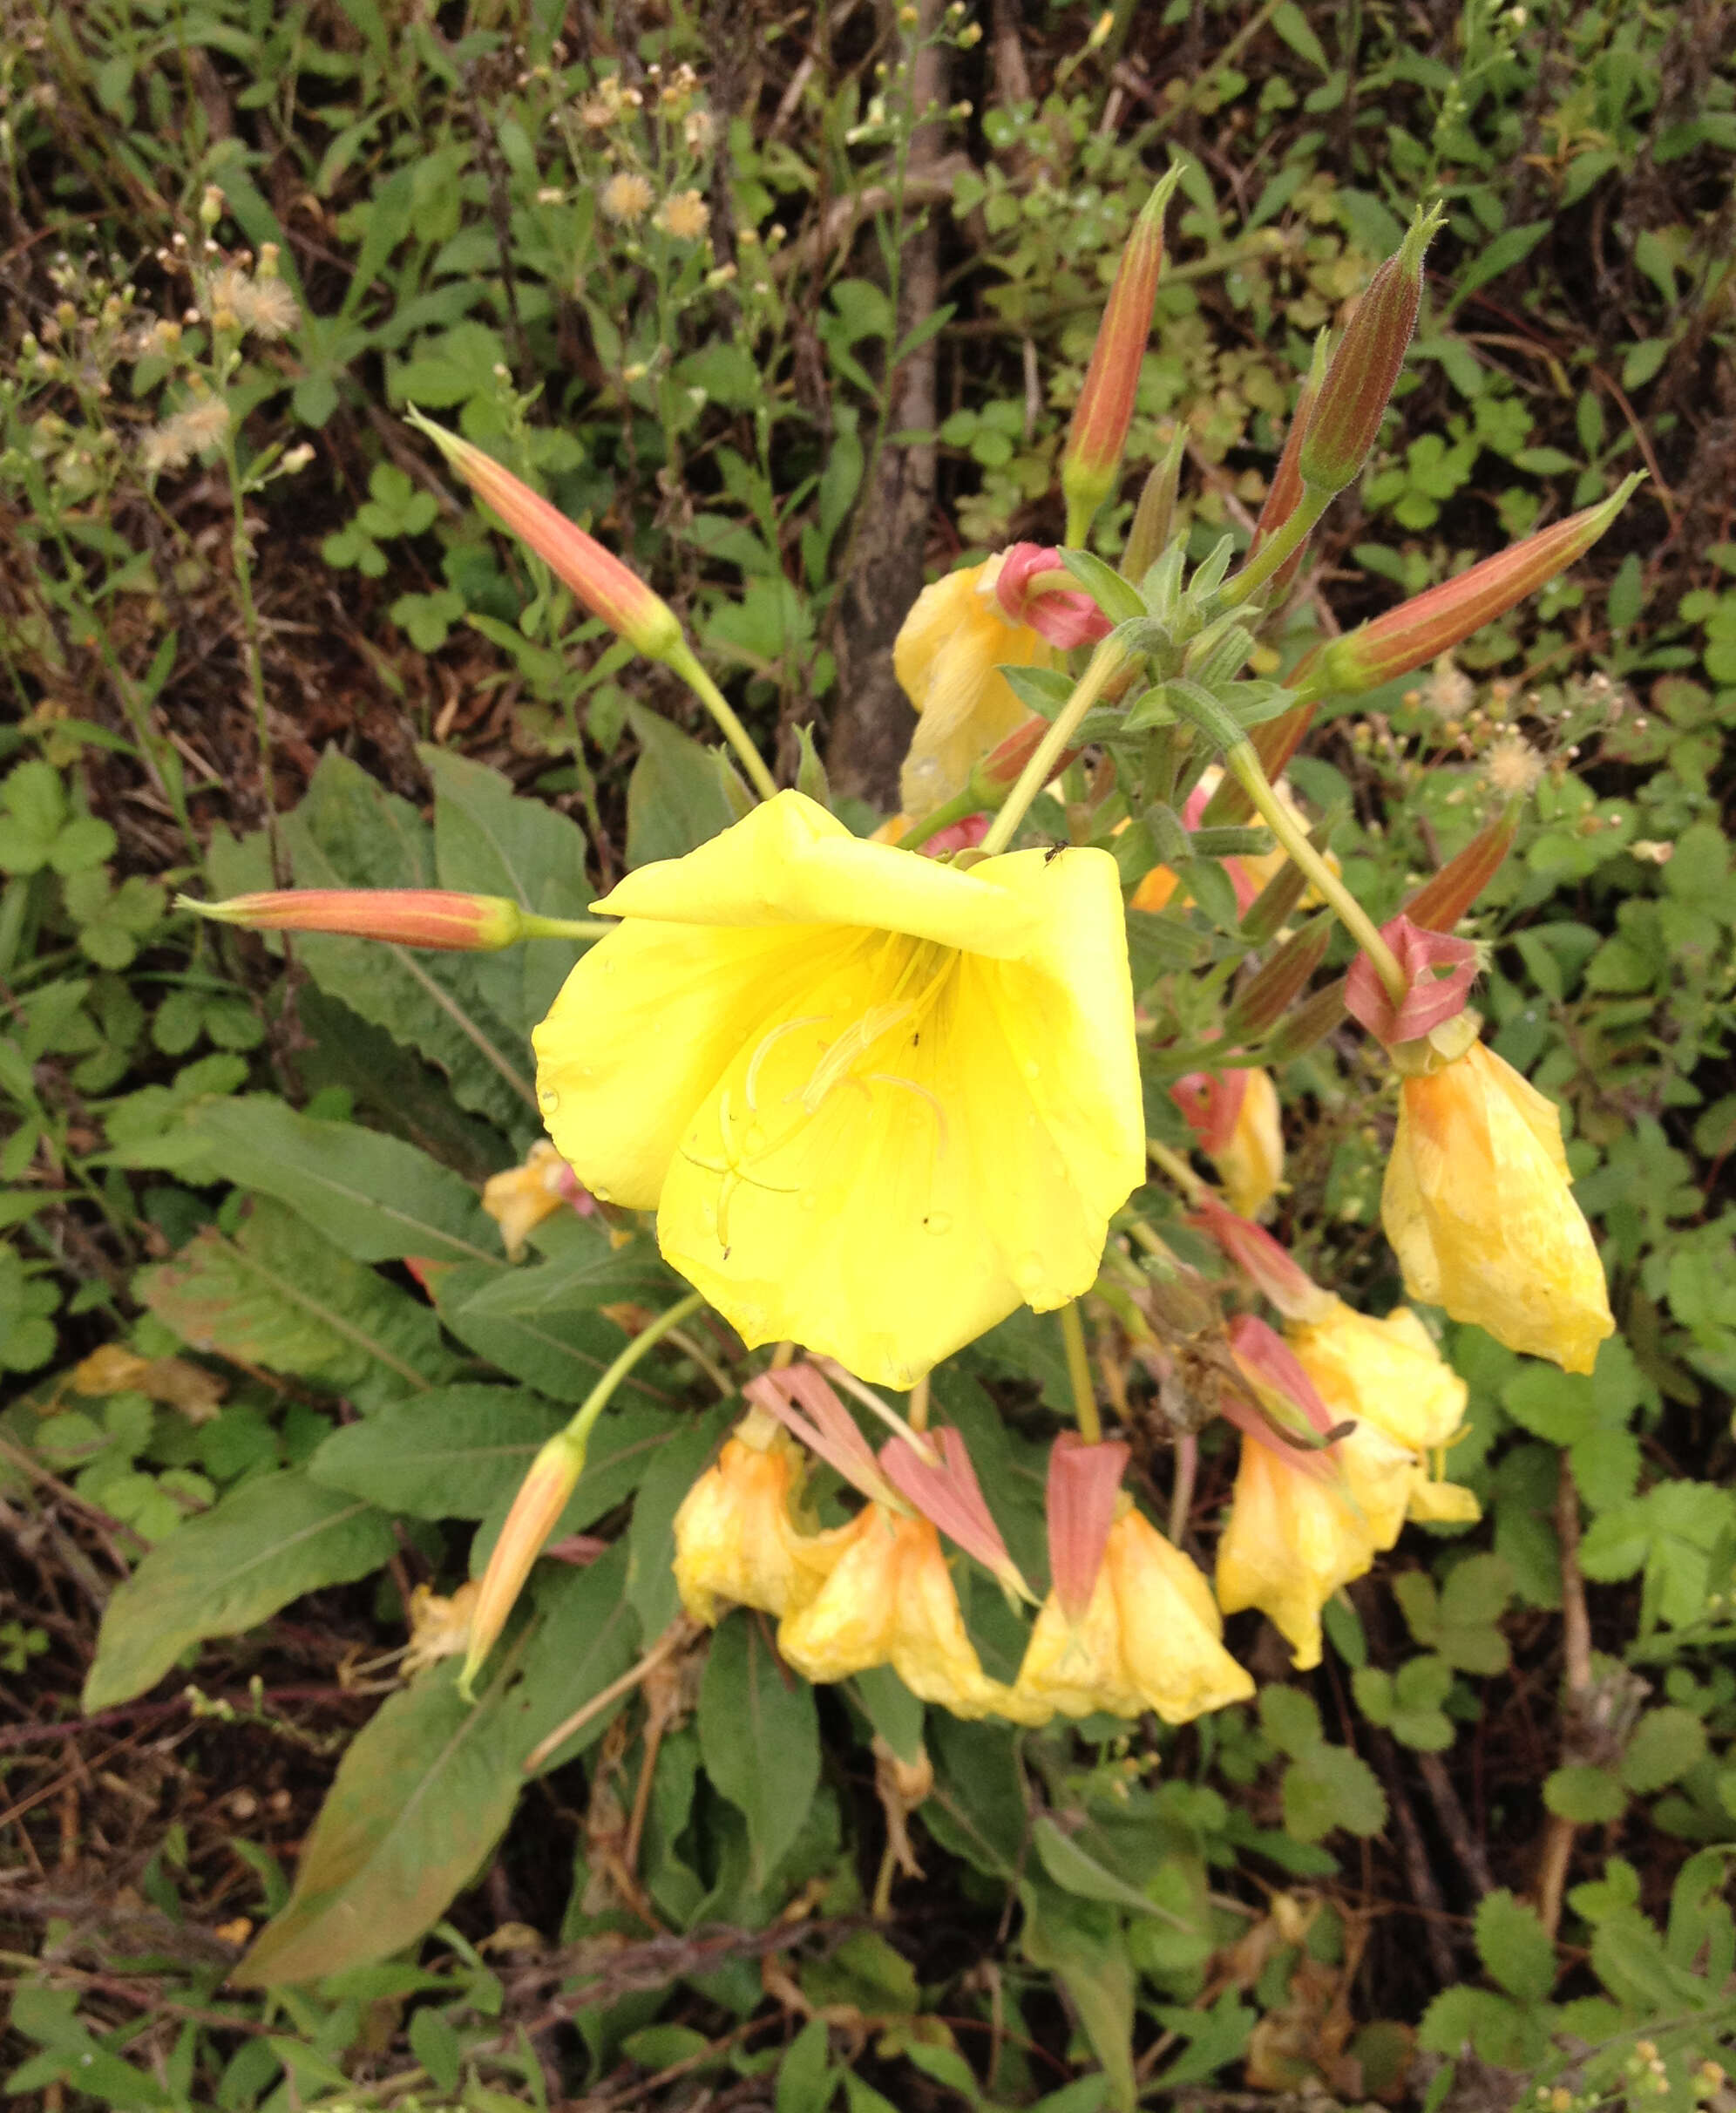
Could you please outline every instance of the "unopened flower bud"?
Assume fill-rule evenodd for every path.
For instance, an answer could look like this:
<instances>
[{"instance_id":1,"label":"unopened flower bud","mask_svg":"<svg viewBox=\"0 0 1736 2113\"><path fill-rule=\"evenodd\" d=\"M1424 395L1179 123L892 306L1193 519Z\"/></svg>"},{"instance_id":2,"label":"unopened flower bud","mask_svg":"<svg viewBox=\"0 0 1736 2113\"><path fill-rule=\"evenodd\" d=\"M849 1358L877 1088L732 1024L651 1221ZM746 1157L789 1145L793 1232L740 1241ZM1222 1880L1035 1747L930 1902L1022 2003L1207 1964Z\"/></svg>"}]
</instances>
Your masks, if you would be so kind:
<instances>
[{"instance_id":1,"label":"unopened flower bud","mask_svg":"<svg viewBox=\"0 0 1736 2113\"><path fill-rule=\"evenodd\" d=\"M587 1446L565 1429L546 1442L532 1463L492 1550L480 1586L471 1626L469 1647L460 1685L465 1695L501 1632L536 1559L547 1540L583 1471Z\"/></svg>"},{"instance_id":2,"label":"unopened flower bud","mask_svg":"<svg viewBox=\"0 0 1736 2113\"><path fill-rule=\"evenodd\" d=\"M217 921L251 929L334 934L376 940L413 948L460 951L496 951L529 935L519 905L507 899L444 890L290 889L248 894L214 903L177 895L174 906Z\"/></svg>"},{"instance_id":3,"label":"unopened flower bud","mask_svg":"<svg viewBox=\"0 0 1736 2113\"><path fill-rule=\"evenodd\" d=\"M411 411L409 420L438 445L448 462L517 536L538 554L591 611L649 659L663 661L684 644L681 626L673 611L628 568L582 529L485 452Z\"/></svg>"},{"instance_id":4,"label":"unopened flower bud","mask_svg":"<svg viewBox=\"0 0 1736 2113\"><path fill-rule=\"evenodd\" d=\"M1299 465L1301 453L1326 371L1326 335L1323 331L1318 340L1311 371L1300 392L1281 455L1256 526L1248 554L1250 558L1290 520L1303 495L1304 483ZM1287 591L1302 561L1305 547L1299 546L1272 576L1271 591L1275 601Z\"/></svg>"},{"instance_id":5,"label":"unopened flower bud","mask_svg":"<svg viewBox=\"0 0 1736 2113\"><path fill-rule=\"evenodd\" d=\"M1512 608L1582 557L1605 533L1643 478L1636 472L1608 499L1522 540L1330 642L1308 673L1308 686L1318 692L1341 695L1364 693L1431 662Z\"/></svg>"},{"instance_id":6,"label":"unopened flower bud","mask_svg":"<svg viewBox=\"0 0 1736 2113\"><path fill-rule=\"evenodd\" d=\"M1149 334L1163 258L1163 215L1181 172L1177 166L1156 185L1134 226L1111 289L1068 438L1061 465L1061 483L1068 506L1068 543L1082 541L1085 527L1113 489L1132 415L1137 383Z\"/></svg>"},{"instance_id":7,"label":"unopened flower bud","mask_svg":"<svg viewBox=\"0 0 1736 2113\"><path fill-rule=\"evenodd\" d=\"M1417 214L1399 252L1379 268L1359 303L1327 371L1305 431L1297 465L1302 482L1319 492L1336 493L1354 479L1372 448L1414 330L1421 301L1423 255L1442 214L1439 206Z\"/></svg>"}]
</instances>

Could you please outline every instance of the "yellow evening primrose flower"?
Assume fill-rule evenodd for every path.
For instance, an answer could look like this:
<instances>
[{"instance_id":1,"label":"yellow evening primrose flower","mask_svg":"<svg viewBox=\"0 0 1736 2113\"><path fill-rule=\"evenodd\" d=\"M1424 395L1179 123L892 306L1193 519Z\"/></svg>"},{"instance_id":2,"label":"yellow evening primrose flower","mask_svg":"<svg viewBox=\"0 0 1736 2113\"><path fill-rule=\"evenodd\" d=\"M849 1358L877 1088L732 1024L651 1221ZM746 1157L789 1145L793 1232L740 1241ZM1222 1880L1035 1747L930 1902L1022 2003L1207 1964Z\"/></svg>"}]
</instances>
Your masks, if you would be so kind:
<instances>
[{"instance_id":1,"label":"yellow evening primrose flower","mask_svg":"<svg viewBox=\"0 0 1736 2113\"><path fill-rule=\"evenodd\" d=\"M780 1617L810 1596L825 1574L824 1559L817 1566L810 1550L829 1537L804 1535L792 1520L790 1506L803 1477L801 1454L790 1439L762 1410L752 1410L725 1444L717 1461L695 1482L675 1515L674 1574L683 1606L693 1619L715 1627L725 1603L754 1607Z\"/></svg>"},{"instance_id":2,"label":"yellow evening primrose flower","mask_svg":"<svg viewBox=\"0 0 1736 2113\"><path fill-rule=\"evenodd\" d=\"M1335 1298L1316 1319L1287 1324L1285 1338L1333 1417L1366 1423L1394 1443L1420 1453L1436 1451L1455 1438L1463 1420L1468 1396L1466 1383L1447 1365L1425 1325L1409 1308L1397 1307L1383 1320L1358 1313ZM1473 1522L1481 1515L1476 1498L1461 1485L1431 1482L1421 1466L1409 1492L1408 1514L1411 1518Z\"/></svg>"},{"instance_id":3,"label":"yellow evening primrose flower","mask_svg":"<svg viewBox=\"0 0 1736 2113\"><path fill-rule=\"evenodd\" d=\"M1318 1478L1264 1444L1244 1437L1231 1510L1217 1552L1217 1599L1226 1615L1254 1606L1265 1612L1292 1647L1292 1663L1304 1671L1319 1664L1321 1654L1320 1608L1343 1585L1369 1571L1376 1551L1393 1546L1402 1525L1417 1469L1415 1456L1365 1424L1331 1449L1337 1471Z\"/></svg>"},{"instance_id":4,"label":"yellow evening primrose flower","mask_svg":"<svg viewBox=\"0 0 1736 2113\"><path fill-rule=\"evenodd\" d=\"M1568 1372L1591 1373L1600 1342L1615 1331L1602 1266L1584 1219L1572 1196L1557 1108L1500 1057L1475 1040L1458 1057L1401 1079L1399 1124L1381 1195L1384 1226L1412 1297L1482 1328L1511 1349L1551 1359Z\"/></svg>"},{"instance_id":5,"label":"yellow evening primrose flower","mask_svg":"<svg viewBox=\"0 0 1736 2113\"><path fill-rule=\"evenodd\" d=\"M872 1502L833 1539L831 1569L816 1594L778 1626L778 1650L787 1663L811 1682L831 1682L879 1665L891 1665L914 1695L967 1719L1002 1714L1024 1722L1041 1722L1050 1714L1046 1706L1027 1704L1007 1687L985 1675L966 1633L953 1580L933 1522L919 1515L901 1515Z\"/></svg>"},{"instance_id":6,"label":"yellow evening primrose flower","mask_svg":"<svg viewBox=\"0 0 1736 2113\"><path fill-rule=\"evenodd\" d=\"M580 961L535 1036L539 1103L558 1150L599 1199L656 1212L661 1252L753 1345L788 1338L834 1358L865 1380L901 1389L1023 1303L1048 1311L1080 1294L1095 1278L1110 1217L1142 1178L1145 1143L1121 898L1114 860L1090 847L1001 854L966 870L858 839L812 800L786 791L688 856L641 867L594 907L624 921Z\"/></svg>"},{"instance_id":7,"label":"yellow evening primrose flower","mask_svg":"<svg viewBox=\"0 0 1736 2113\"><path fill-rule=\"evenodd\" d=\"M1174 1725L1252 1696L1255 1683L1221 1645L1222 1619L1205 1579L1191 1560L1130 1506L1110 1529L1101 1568L1086 1611L1077 1623L1070 1622L1057 1594L1050 1593L1033 1628L1015 1686L1017 1694L1068 1716L1085 1716L1099 1710L1130 1717L1149 1709Z\"/></svg>"},{"instance_id":8,"label":"yellow evening primrose flower","mask_svg":"<svg viewBox=\"0 0 1736 2113\"><path fill-rule=\"evenodd\" d=\"M1048 669L1064 665L1065 654L1049 645L1035 628L1009 618L994 590L1007 554L1000 554L980 565L955 571L926 588L911 608L893 644L894 674L920 717L900 774L900 806L913 818L928 814L965 790L975 764L1031 716L999 670L1005 664Z\"/></svg>"}]
</instances>

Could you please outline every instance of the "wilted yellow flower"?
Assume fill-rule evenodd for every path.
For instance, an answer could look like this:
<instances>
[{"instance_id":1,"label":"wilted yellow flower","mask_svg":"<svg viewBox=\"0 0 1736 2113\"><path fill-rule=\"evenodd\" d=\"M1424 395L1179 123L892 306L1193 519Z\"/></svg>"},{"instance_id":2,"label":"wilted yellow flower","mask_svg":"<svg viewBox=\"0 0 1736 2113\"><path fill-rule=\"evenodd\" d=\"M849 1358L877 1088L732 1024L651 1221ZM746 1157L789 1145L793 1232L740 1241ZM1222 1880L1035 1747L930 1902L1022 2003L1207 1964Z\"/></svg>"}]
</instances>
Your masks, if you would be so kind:
<instances>
[{"instance_id":1,"label":"wilted yellow flower","mask_svg":"<svg viewBox=\"0 0 1736 2113\"><path fill-rule=\"evenodd\" d=\"M966 788L975 764L1031 717L998 669L1006 665L1049 669L1062 665L1065 657L1032 627L1009 618L994 590L1007 554L1002 553L977 566L958 570L926 588L910 610L893 644L894 673L920 717L900 775L900 806L912 816L926 816Z\"/></svg>"},{"instance_id":2,"label":"wilted yellow flower","mask_svg":"<svg viewBox=\"0 0 1736 2113\"><path fill-rule=\"evenodd\" d=\"M1411 1296L1483 1328L1511 1349L1550 1358L1570 1372L1590 1373L1600 1342L1614 1332L1603 1270L1589 1227L1572 1197L1557 1109L1500 1057L1475 1040L1457 1057L1401 1081L1400 1118L1381 1196L1384 1225Z\"/></svg>"},{"instance_id":3,"label":"wilted yellow flower","mask_svg":"<svg viewBox=\"0 0 1736 2113\"><path fill-rule=\"evenodd\" d=\"M591 1199L553 1145L546 1138L533 1144L524 1164L491 1176L483 1186L482 1207L498 1223L509 1260L519 1260L530 1233L551 1215L563 1207L573 1207L586 1215L593 1206Z\"/></svg>"},{"instance_id":4,"label":"wilted yellow flower","mask_svg":"<svg viewBox=\"0 0 1736 2113\"><path fill-rule=\"evenodd\" d=\"M1468 1401L1467 1384L1448 1366L1422 1322L1409 1308L1397 1307L1383 1320L1363 1315L1335 1299L1314 1321L1290 1322L1285 1333L1302 1367L1334 1417L1368 1423L1394 1443L1420 1453L1437 1451L1450 1443L1462 1422ZM1421 1464L1409 1493L1410 1517L1475 1521L1480 1510L1473 1493L1458 1485L1430 1482Z\"/></svg>"},{"instance_id":5,"label":"wilted yellow flower","mask_svg":"<svg viewBox=\"0 0 1736 2113\"><path fill-rule=\"evenodd\" d=\"M674 1573L683 1605L695 1620L714 1627L725 1602L754 1607L780 1617L810 1597L824 1576L831 1536L804 1536L791 1519L790 1500L800 1486L801 1457L791 1442L764 1411L754 1409L739 1424L715 1463L693 1485L675 1516Z\"/></svg>"},{"instance_id":6,"label":"wilted yellow flower","mask_svg":"<svg viewBox=\"0 0 1736 2113\"><path fill-rule=\"evenodd\" d=\"M1245 1070L1246 1086L1226 1144L1210 1151L1230 1206L1240 1215L1254 1218L1276 1192L1283 1176L1284 1152L1280 1107L1275 1085L1270 1072L1257 1067Z\"/></svg>"},{"instance_id":7,"label":"wilted yellow flower","mask_svg":"<svg viewBox=\"0 0 1736 2113\"><path fill-rule=\"evenodd\" d=\"M1253 1695L1252 1679L1222 1648L1222 1619L1206 1580L1192 1562L1130 1506L1110 1529L1101 1569L1088 1607L1078 1623L1070 1622L1057 1594L1052 1593L1037 1617L1015 1685L1018 1694L1068 1716L1082 1716L1101 1710L1129 1717L1151 1709L1166 1722L1177 1724Z\"/></svg>"},{"instance_id":8,"label":"wilted yellow flower","mask_svg":"<svg viewBox=\"0 0 1736 2113\"><path fill-rule=\"evenodd\" d=\"M1339 1588L1370 1569L1376 1547L1366 1525L1328 1478L1318 1478L1266 1445L1244 1436L1231 1510L1217 1549L1216 1586L1218 1601L1226 1614L1255 1606L1265 1613L1292 1647L1293 1663L1304 1671L1319 1664L1321 1651L1320 1609ZM1401 1492L1397 1511L1402 1520L1405 1497Z\"/></svg>"},{"instance_id":9,"label":"wilted yellow flower","mask_svg":"<svg viewBox=\"0 0 1736 2113\"><path fill-rule=\"evenodd\" d=\"M649 181L642 175L630 172L620 172L611 177L602 189L600 203L606 215L619 222L630 225L642 219L654 203L654 193Z\"/></svg>"},{"instance_id":10,"label":"wilted yellow flower","mask_svg":"<svg viewBox=\"0 0 1736 2113\"><path fill-rule=\"evenodd\" d=\"M1109 1217L1143 1176L1144 1138L1120 887L1109 854L1088 848L994 856L967 872L858 838L811 799L786 791L688 856L639 868L595 907L626 921L582 957L535 1036L541 1105L557 1148L599 1199L657 1212L661 1251L753 1345L788 1337L831 1356L866 1380L901 1389L1024 1302L1045 1311L1078 1295L1095 1279Z\"/></svg>"},{"instance_id":11,"label":"wilted yellow flower","mask_svg":"<svg viewBox=\"0 0 1736 2113\"><path fill-rule=\"evenodd\" d=\"M449 1597L436 1595L427 1583L417 1584L411 1592L408 1608L410 1638L400 1668L406 1678L447 1657L456 1655L467 1648L472 1616L480 1589L479 1580L469 1580Z\"/></svg>"},{"instance_id":12,"label":"wilted yellow flower","mask_svg":"<svg viewBox=\"0 0 1736 2113\"><path fill-rule=\"evenodd\" d=\"M1030 1707L1009 1688L986 1676L965 1628L953 1584L933 1523L919 1515L902 1516L872 1502L834 1539L831 1571L813 1599L779 1624L778 1649L787 1663L812 1682L834 1682L877 1666L890 1664L913 1694L966 1718L998 1714L1031 1723L1049 1715L1047 1706Z\"/></svg>"},{"instance_id":13,"label":"wilted yellow flower","mask_svg":"<svg viewBox=\"0 0 1736 2113\"><path fill-rule=\"evenodd\" d=\"M696 241L704 234L709 225L709 210L700 193L695 188L669 194L656 214L656 224L676 240Z\"/></svg>"}]
</instances>

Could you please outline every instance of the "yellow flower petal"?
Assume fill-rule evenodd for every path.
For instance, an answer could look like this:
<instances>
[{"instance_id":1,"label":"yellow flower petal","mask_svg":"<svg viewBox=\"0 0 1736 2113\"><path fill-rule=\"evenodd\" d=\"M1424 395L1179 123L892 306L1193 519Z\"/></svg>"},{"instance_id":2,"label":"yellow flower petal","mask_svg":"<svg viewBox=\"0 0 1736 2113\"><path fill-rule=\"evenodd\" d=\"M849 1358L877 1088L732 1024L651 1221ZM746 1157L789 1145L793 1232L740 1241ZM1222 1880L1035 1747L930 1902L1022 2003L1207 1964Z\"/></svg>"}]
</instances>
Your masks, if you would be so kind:
<instances>
[{"instance_id":1,"label":"yellow flower petal","mask_svg":"<svg viewBox=\"0 0 1736 2113\"><path fill-rule=\"evenodd\" d=\"M1383 1320L1358 1313L1336 1299L1319 1319L1311 1322L1291 1322L1285 1330L1288 1342L1335 1419L1366 1420L1390 1438L1415 1451L1430 1451L1446 1444L1460 1429L1468 1403L1467 1384L1446 1363L1423 1323L1409 1308L1398 1307Z\"/></svg>"},{"instance_id":2,"label":"yellow flower petal","mask_svg":"<svg viewBox=\"0 0 1736 2113\"><path fill-rule=\"evenodd\" d=\"M1231 1512L1218 1545L1216 1573L1217 1597L1225 1614L1258 1606L1292 1644L1293 1664L1303 1671L1319 1665L1321 1655L1320 1610L1339 1587L1371 1568L1375 1547L1366 1527L1328 1484L1312 1479L1265 1446L1244 1437Z\"/></svg>"},{"instance_id":3,"label":"yellow flower petal","mask_svg":"<svg viewBox=\"0 0 1736 2113\"><path fill-rule=\"evenodd\" d=\"M890 1664L914 1695L969 1718L990 1714L1007 1690L985 1675L967 1635L936 1528L923 1517L896 1515L872 1503L837 1538L831 1573L806 1605L780 1622L777 1648L787 1663L812 1682L832 1682L878 1665Z\"/></svg>"},{"instance_id":4,"label":"yellow flower petal","mask_svg":"<svg viewBox=\"0 0 1736 2113\"><path fill-rule=\"evenodd\" d=\"M1382 1218L1411 1295L1487 1330L1510 1349L1552 1359L1570 1372L1591 1372L1598 1344L1614 1330L1601 1262L1583 1215L1572 1198L1556 1109L1501 1059L1477 1042L1461 1056L1430 1073L1402 1080L1399 1124L1383 1189Z\"/></svg>"},{"instance_id":5,"label":"yellow flower petal","mask_svg":"<svg viewBox=\"0 0 1736 2113\"><path fill-rule=\"evenodd\" d=\"M967 873L849 838L814 804L787 792L689 858L631 876L604 905L630 917L580 961L535 1037L544 1110L559 1148L594 1193L658 1212L662 1250L753 1344L789 1337L835 1357L870 1381L901 1388L1025 1301L1045 1310L1079 1294L1095 1277L1109 1218L1143 1174L1143 1121L1118 880L1108 854L1019 853L986 860ZM758 921L743 926L649 922L698 905Z\"/></svg>"},{"instance_id":6,"label":"yellow flower petal","mask_svg":"<svg viewBox=\"0 0 1736 2113\"><path fill-rule=\"evenodd\" d=\"M1476 1524L1482 1517L1481 1505L1472 1491L1460 1484L1425 1479L1419 1479L1411 1488L1408 1502L1408 1518L1421 1522L1447 1524Z\"/></svg>"},{"instance_id":7,"label":"yellow flower petal","mask_svg":"<svg viewBox=\"0 0 1736 2113\"><path fill-rule=\"evenodd\" d=\"M1222 1621L1209 1586L1196 1566L1136 1511L1129 1510L1111 1528L1102 1569L1083 1618L1071 1625L1053 1593L1039 1613L1016 1682L1016 1692L1069 1716L1082 1716L1099 1710L1131 1717L1151 1709L1166 1722L1178 1724L1253 1695L1253 1681L1221 1646Z\"/></svg>"},{"instance_id":8,"label":"yellow flower petal","mask_svg":"<svg viewBox=\"0 0 1736 2113\"><path fill-rule=\"evenodd\" d=\"M924 589L906 617L894 644L894 673L920 717L900 778L900 805L912 816L926 815L964 790L974 765L1030 716L998 669L1004 665L1055 668L1064 658L1031 628L1008 620L993 591L1003 561L1000 555L982 565L956 571Z\"/></svg>"},{"instance_id":9,"label":"yellow flower petal","mask_svg":"<svg viewBox=\"0 0 1736 2113\"><path fill-rule=\"evenodd\" d=\"M780 1616L817 1590L824 1570L808 1551L810 1541L824 1539L799 1533L790 1516L790 1503L797 1483L800 1456L780 1431L761 1447L737 1436L727 1440L716 1463L693 1485L675 1516L674 1573L683 1605L694 1619L713 1627L725 1602L754 1607Z\"/></svg>"}]
</instances>

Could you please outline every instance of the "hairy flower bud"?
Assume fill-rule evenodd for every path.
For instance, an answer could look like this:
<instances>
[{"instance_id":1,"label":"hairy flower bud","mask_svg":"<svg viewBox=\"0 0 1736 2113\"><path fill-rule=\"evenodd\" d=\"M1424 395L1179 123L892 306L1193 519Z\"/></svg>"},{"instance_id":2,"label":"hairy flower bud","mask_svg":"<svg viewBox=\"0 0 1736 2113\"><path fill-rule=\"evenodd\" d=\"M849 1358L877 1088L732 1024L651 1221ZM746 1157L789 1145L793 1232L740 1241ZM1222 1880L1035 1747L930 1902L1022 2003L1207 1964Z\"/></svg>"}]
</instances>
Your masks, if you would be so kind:
<instances>
[{"instance_id":1,"label":"hairy flower bud","mask_svg":"<svg viewBox=\"0 0 1736 2113\"><path fill-rule=\"evenodd\" d=\"M533 1459L494 1546L477 1598L460 1688L466 1693L502 1630L535 1560L548 1539L584 1468L587 1445L566 1429L548 1439Z\"/></svg>"},{"instance_id":2,"label":"hairy flower bud","mask_svg":"<svg viewBox=\"0 0 1736 2113\"><path fill-rule=\"evenodd\" d=\"M1421 302L1423 255L1441 216L1439 206L1416 215L1399 252L1380 267L1361 298L1328 369L1306 428L1297 464L1302 483L1319 491L1336 493L1354 479L1373 445L1413 333Z\"/></svg>"},{"instance_id":3,"label":"hairy flower bud","mask_svg":"<svg viewBox=\"0 0 1736 2113\"><path fill-rule=\"evenodd\" d=\"M1163 215L1181 172L1177 166L1156 185L1136 222L1122 255L1069 430L1061 465L1061 483L1068 510L1068 541L1081 541L1086 526L1113 488L1132 415L1138 377L1150 330L1163 256Z\"/></svg>"},{"instance_id":4,"label":"hairy flower bud","mask_svg":"<svg viewBox=\"0 0 1736 2113\"><path fill-rule=\"evenodd\" d=\"M582 529L483 451L411 411L408 418L439 447L449 464L593 613L649 659L664 661L684 643L681 626L673 611L627 567Z\"/></svg>"},{"instance_id":5,"label":"hairy flower bud","mask_svg":"<svg viewBox=\"0 0 1736 2113\"><path fill-rule=\"evenodd\" d=\"M1584 554L1605 533L1643 477L1637 472L1607 499L1540 531L1330 642L1308 671L1310 688L1332 695L1360 694L1401 676L1432 661L1516 605Z\"/></svg>"},{"instance_id":6,"label":"hairy flower bud","mask_svg":"<svg viewBox=\"0 0 1736 2113\"><path fill-rule=\"evenodd\" d=\"M1258 520L1247 556L1251 558L1290 519L1302 498L1305 486L1299 462L1326 373L1326 332L1319 334L1311 370L1301 389L1282 452ZM1301 562L1304 549L1300 545L1273 576L1271 589L1275 601L1287 591Z\"/></svg>"},{"instance_id":7,"label":"hairy flower bud","mask_svg":"<svg viewBox=\"0 0 1736 2113\"><path fill-rule=\"evenodd\" d=\"M290 889L247 894L213 903L178 894L173 906L217 921L255 930L333 934L371 939L419 948L461 951L497 951L529 935L519 905L507 899L444 890Z\"/></svg>"}]
</instances>

